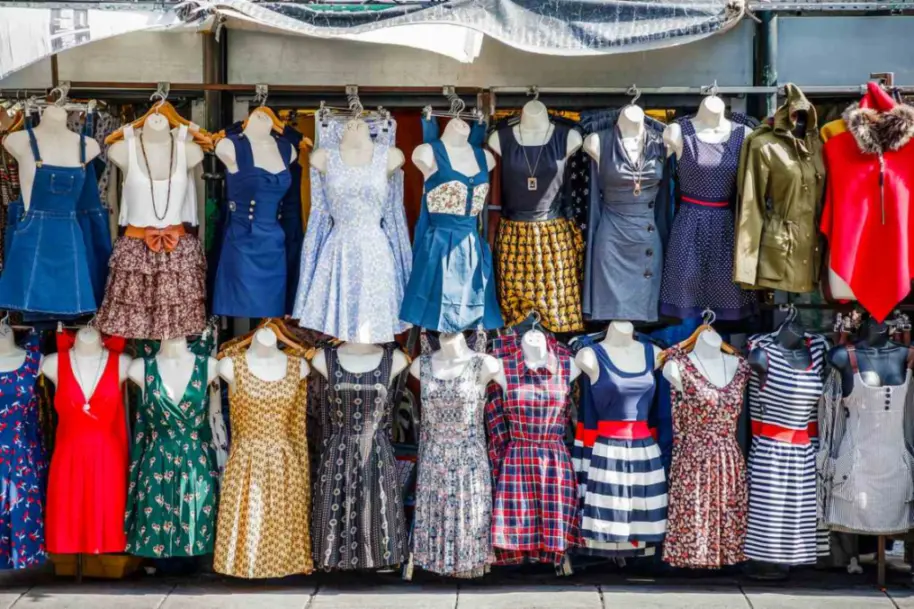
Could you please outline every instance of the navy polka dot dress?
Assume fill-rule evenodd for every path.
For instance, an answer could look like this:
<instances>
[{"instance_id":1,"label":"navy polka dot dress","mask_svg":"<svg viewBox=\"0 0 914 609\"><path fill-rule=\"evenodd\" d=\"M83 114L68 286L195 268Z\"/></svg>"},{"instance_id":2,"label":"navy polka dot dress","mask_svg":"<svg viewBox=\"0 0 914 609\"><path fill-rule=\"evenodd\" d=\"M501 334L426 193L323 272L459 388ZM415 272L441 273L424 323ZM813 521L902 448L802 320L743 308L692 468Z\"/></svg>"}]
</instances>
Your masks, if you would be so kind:
<instances>
[{"instance_id":1,"label":"navy polka dot dress","mask_svg":"<svg viewBox=\"0 0 914 609\"><path fill-rule=\"evenodd\" d=\"M702 142L697 136L692 121L687 118L679 121L682 130L683 150L677 167L682 201L672 225L670 239L665 257L660 296L660 311L662 315L684 319L700 315L705 308L713 309L720 320L738 320L752 315L756 309L756 296L754 292L742 290L733 281L734 215L730 204L735 191L740 152L745 133L743 126L734 121L729 140L720 144Z\"/></svg>"}]
</instances>

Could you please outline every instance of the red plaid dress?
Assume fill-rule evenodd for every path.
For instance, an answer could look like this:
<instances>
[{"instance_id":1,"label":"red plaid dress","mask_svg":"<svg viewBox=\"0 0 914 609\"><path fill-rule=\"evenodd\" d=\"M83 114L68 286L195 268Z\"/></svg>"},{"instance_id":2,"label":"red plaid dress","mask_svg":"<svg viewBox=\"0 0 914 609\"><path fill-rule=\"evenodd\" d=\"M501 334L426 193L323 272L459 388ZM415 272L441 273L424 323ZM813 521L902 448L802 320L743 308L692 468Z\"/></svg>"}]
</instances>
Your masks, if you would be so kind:
<instances>
[{"instance_id":1,"label":"red plaid dress","mask_svg":"<svg viewBox=\"0 0 914 609\"><path fill-rule=\"evenodd\" d=\"M507 394L495 383L490 386L487 413L490 458L495 481L495 497L493 509L492 542L499 565L517 563L527 560L559 564L576 539L576 481L569 452L564 442L565 431L570 421L570 352L552 337L548 338L548 362L545 368L535 370L527 369L518 337L509 336L496 339L492 355L503 360L507 382Z\"/></svg>"}]
</instances>

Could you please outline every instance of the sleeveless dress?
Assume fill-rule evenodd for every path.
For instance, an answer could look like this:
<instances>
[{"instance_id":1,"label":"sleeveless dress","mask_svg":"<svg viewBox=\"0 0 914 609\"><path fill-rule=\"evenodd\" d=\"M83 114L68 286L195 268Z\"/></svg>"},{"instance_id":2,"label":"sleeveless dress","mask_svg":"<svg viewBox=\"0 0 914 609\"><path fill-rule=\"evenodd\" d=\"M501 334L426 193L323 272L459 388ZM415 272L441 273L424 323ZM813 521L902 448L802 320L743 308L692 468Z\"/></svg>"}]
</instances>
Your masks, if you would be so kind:
<instances>
[{"instance_id":1,"label":"sleeveless dress","mask_svg":"<svg viewBox=\"0 0 914 609\"><path fill-rule=\"evenodd\" d=\"M485 206L490 187L487 162L482 148L471 144L478 169L476 174L468 177L452 168L446 148L440 139L428 141L434 153L437 169L425 182L421 215L415 229L413 248L413 267L400 312L400 319L419 327L447 333L459 332L480 324L487 329L497 329L504 325L497 301L491 252L487 241L480 236L478 222ZM424 132L431 129L429 121L423 121Z\"/></svg>"},{"instance_id":2,"label":"sleeveless dress","mask_svg":"<svg viewBox=\"0 0 914 609\"><path fill-rule=\"evenodd\" d=\"M584 241L581 232L568 216L564 185L569 127L556 123L548 140L541 145L521 146L511 125L499 130L501 185L501 213L495 243L495 252L499 303L507 325L522 323L534 310L540 314L543 326L554 332L582 331L581 292ZM534 165L535 189L530 191L530 168L527 161Z\"/></svg>"},{"instance_id":3,"label":"sleeveless dress","mask_svg":"<svg viewBox=\"0 0 914 609\"><path fill-rule=\"evenodd\" d=\"M235 149L237 170L234 174L226 171L227 205L228 211L214 287L213 314L218 315L253 318L264 317L282 317L286 309L287 271L286 235L280 223L282 200L291 186L291 175L289 170L290 144L282 139L275 139L284 167L277 174L256 166L250 140L243 134L229 137Z\"/></svg>"},{"instance_id":4,"label":"sleeveless dress","mask_svg":"<svg viewBox=\"0 0 914 609\"><path fill-rule=\"evenodd\" d=\"M680 121L684 149L678 163L678 177L681 194L678 211L673 221L664 265L660 296L660 314L683 319L700 315L705 308L713 309L719 320L739 320L756 312L756 292L742 290L733 281L735 222L733 207L739 159L745 134L743 126L734 120L728 142L717 144L704 142L697 136L692 120L687 118Z\"/></svg>"},{"instance_id":5,"label":"sleeveless dress","mask_svg":"<svg viewBox=\"0 0 914 609\"><path fill-rule=\"evenodd\" d=\"M420 361L423 420L420 429L415 515L412 537L412 561L416 566L441 575L469 578L483 576L492 558L491 539L492 490L484 427L485 390L479 386L479 376L484 360L482 355L474 355L456 378L444 380L433 375L430 355L422 355Z\"/></svg>"},{"instance_id":6,"label":"sleeveless dress","mask_svg":"<svg viewBox=\"0 0 914 609\"><path fill-rule=\"evenodd\" d=\"M30 125L26 126L36 167L29 208L24 217L16 223L0 282L0 308L4 309L67 316L74 316L94 312L97 305L83 232L78 221L77 206L87 179L85 136L80 135L79 152L80 165L75 168L43 164L37 140Z\"/></svg>"},{"instance_id":7,"label":"sleeveless dress","mask_svg":"<svg viewBox=\"0 0 914 609\"><path fill-rule=\"evenodd\" d=\"M17 370L0 373L0 570L26 568L42 564L47 556L45 541L45 492L48 463L40 432L39 402L36 387L40 364L39 335L32 331L24 345L27 358Z\"/></svg>"},{"instance_id":8,"label":"sleeveless dress","mask_svg":"<svg viewBox=\"0 0 914 609\"><path fill-rule=\"evenodd\" d=\"M741 357L734 375L725 387L719 388L704 377L686 352L675 346L668 351L669 359L677 364L681 373L683 392L671 388L674 429L673 455L670 476L667 531L662 559L673 566L712 569L745 561L744 546L747 527L747 476L744 458L736 438L737 426L743 404L743 397L749 376L749 366Z\"/></svg>"},{"instance_id":9,"label":"sleeveless dress","mask_svg":"<svg viewBox=\"0 0 914 609\"><path fill-rule=\"evenodd\" d=\"M351 373L341 366L336 348L326 350L328 378L327 397L330 409L329 415L332 431L321 454L317 480L314 487L314 560L321 568L347 570L385 568L404 562L407 554L407 539L401 487L391 440L392 408L389 391L392 374L393 349L387 346L376 369L362 373Z\"/></svg>"},{"instance_id":10,"label":"sleeveless dress","mask_svg":"<svg viewBox=\"0 0 914 609\"><path fill-rule=\"evenodd\" d=\"M818 556L816 450L813 440L819 401L823 392L825 372L825 354L828 348L828 341L820 335L806 334L806 344L811 360L807 369L795 369L782 353L777 343L777 332L753 336L750 340L750 349L763 349L768 359L768 370L763 385L754 370L749 382L749 401L753 434L748 463L749 479L749 514L745 553L749 559L788 565L815 564Z\"/></svg>"},{"instance_id":11,"label":"sleeveless dress","mask_svg":"<svg viewBox=\"0 0 914 609\"><path fill-rule=\"evenodd\" d=\"M162 558L211 554L214 548L216 512L216 490L218 471L209 420L209 396L207 391L208 355L196 355L192 375L183 393L177 400L170 398L161 377L156 357L145 358L145 385L142 405L136 414L131 460L127 519L128 553L151 558Z\"/></svg>"},{"instance_id":12,"label":"sleeveless dress","mask_svg":"<svg viewBox=\"0 0 914 609\"><path fill-rule=\"evenodd\" d=\"M58 423L50 467L47 502L46 533L48 552L63 554L81 553L92 554L124 552L126 545L124 518L126 506L128 459L127 422L119 373L119 356L115 351L107 350L107 359L95 390L87 399L72 370L70 345L65 337L58 335L58 380L54 403Z\"/></svg>"},{"instance_id":13,"label":"sleeveless dress","mask_svg":"<svg viewBox=\"0 0 914 609\"><path fill-rule=\"evenodd\" d=\"M312 207L302 252L301 273L293 316L301 326L313 329L347 342L370 343L393 342L395 335L409 328L398 319L398 311L409 270L408 243L401 191L395 202L390 195L395 179L388 176L388 145L375 141L370 162L362 166L350 166L343 161L338 147L327 147L327 167L324 175L315 169L312 174Z\"/></svg>"},{"instance_id":14,"label":"sleeveless dress","mask_svg":"<svg viewBox=\"0 0 914 609\"><path fill-rule=\"evenodd\" d=\"M310 573L313 569L309 521L311 502L309 490L309 466L306 436L306 382L300 378L301 359L287 352L286 376L276 381L264 381L252 373L247 363L246 348L229 351L234 367L235 385L230 395L231 428L232 436L229 458L224 471L218 517L214 572L247 579L283 577L289 575Z\"/></svg>"},{"instance_id":15,"label":"sleeveless dress","mask_svg":"<svg viewBox=\"0 0 914 609\"><path fill-rule=\"evenodd\" d=\"M577 435L587 455L579 464L579 481L584 481L581 529L582 545L591 549L614 550L627 552L663 541L666 530L667 506L667 481L660 450L648 426L648 414L655 392L653 347L644 343L645 370L638 372L626 372L617 368L602 345L596 343L592 348L599 364L599 378L591 387L593 398L592 408L582 413Z\"/></svg>"}]
</instances>

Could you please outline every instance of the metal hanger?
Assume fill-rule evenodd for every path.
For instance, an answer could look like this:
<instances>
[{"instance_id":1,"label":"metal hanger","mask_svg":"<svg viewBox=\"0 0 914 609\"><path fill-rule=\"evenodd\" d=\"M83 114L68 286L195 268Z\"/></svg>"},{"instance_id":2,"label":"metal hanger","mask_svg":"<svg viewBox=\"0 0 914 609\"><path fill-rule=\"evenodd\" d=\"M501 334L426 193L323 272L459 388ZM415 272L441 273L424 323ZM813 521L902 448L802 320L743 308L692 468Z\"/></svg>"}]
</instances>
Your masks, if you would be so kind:
<instances>
[{"instance_id":1,"label":"metal hanger","mask_svg":"<svg viewBox=\"0 0 914 609\"><path fill-rule=\"evenodd\" d=\"M467 111L466 104L456 93L455 87L446 85L443 89L443 93L450 103L450 107L448 111L434 110L430 104L423 109L423 115L427 120L432 117L436 117L457 118L463 120L483 123L485 119L484 115L477 107Z\"/></svg>"},{"instance_id":2,"label":"metal hanger","mask_svg":"<svg viewBox=\"0 0 914 609\"><path fill-rule=\"evenodd\" d=\"M642 94L640 90L636 84L632 84L627 91L626 94L632 96L633 98L630 103L630 105L635 105L640 98Z\"/></svg>"}]
</instances>

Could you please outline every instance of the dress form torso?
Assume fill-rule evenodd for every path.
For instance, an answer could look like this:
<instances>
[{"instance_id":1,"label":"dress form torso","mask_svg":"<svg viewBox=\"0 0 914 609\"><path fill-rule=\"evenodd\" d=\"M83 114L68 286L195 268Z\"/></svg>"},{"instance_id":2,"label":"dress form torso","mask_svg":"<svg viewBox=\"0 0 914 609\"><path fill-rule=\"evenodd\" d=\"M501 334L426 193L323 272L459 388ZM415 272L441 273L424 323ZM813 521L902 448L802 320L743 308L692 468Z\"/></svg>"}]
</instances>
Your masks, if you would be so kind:
<instances>
[{"instance_id":1,"label":"dress form torso","mask_svg":"<svg viewBox=\"0 0 914 609\"><path fill-rule=\"evenodd\" d=\"M644 361L645 353L643 345L635 339L633 323L625 321L614 321L609 324L604 340L600 344L610 358L623 372L630 373L640 372L649 366L652 370L655 366L660 353L657 348L652 346L654 361L650 362ZM592 348L587 347L578 352L575 358L575 363L590 379L593 384L597 383L600 375L600 363Z\"/></svg>"},{"instance_id":2,"label":"dress form torso","mask_svg":"<svg viewBox=\"0 0 914 609\"><path fill-rule=\"evenodd\" d=\"M720 144L729 140L732 129L740 129L745 131L747 135L752 131L747 126L737 125L725 117L726 104L718 97L711 94L703 100L695 117L690 119L694 127L697 137L703 142L713 144ZM681 127L673 121L664 131L663 137L670 155L675 153L677 159L682 158L683 148L683 137Z\"/></svg>"},{"instance_id":3,"label":"dress form torso","mask_svg":"<svg viewBox=\"0 0 914 609\"><path fill-rule=\"evenodd\" d=\"M719 389L729 384L739 370L740 359L736 356L724 353L721 349L722 343L722 338L716 331L705 330L698 338L692 351L688 357L706 380ZM678 364L670 359L663 368L663 375L677 390L682 391L682 372Z\"/></svg>"},{"instance_id":4,"label":"dress form torso","mask_svg":"<svg viewBox=\"0 0 914 609\"><path fill-rule=\"evenodd\" d=\"M805 338L805 331L797 322L793 321L786 324L779 330L774 348L778 349L781 356L785 358L794 369L805 369L812 364L812 356ZM756 348L750 352L747 360L751 368L759 377L762 384L764 384L770 363L765 348Z\"/></svg>"},{"instance_id":5,"label":"dress form torso","mask_svg":"<svg viewBox=\"0 0 914 609\"><path fill-rule=\"evenodd\" d=\"M525 146L537 146L549 141L556 126L549 120L548 110L545 105L538 101L532 101L525 104L522 110L519 124L512 127L512 132L518 142ZM579 132L573 129L568 132L566 159L575 153L582 146L582 139ZM492 133L488 139L489 148L494 151L497 155L502 156L500 141L497 131Z\"/></svg>"},{"instance_id":6,"label":"dress form torso","mask_svg":"<svg viewBox=\"0 0 914 609\"><path fill-rule=\"evenodd\" d=\"M621 142L627 156L633 163L638 164L643 153L645 145L645 137L644 112L639 106L632 104L623 109L620 113L616 123L621 136ZM594 133L587 136L584 142L584 151L599 165L601 157L601 141L598 133Z\"/></svg>"},{"instance_id":7,"label":"dress form torso","mask_svg":"<svg viewBox=\"0 0 914 609\"><path fill-rule=\"evenodd\" d=\"M855 382L855 375L859 374L864 383L872 387L897 386L905 382L907 371L908 348L888 340L888 326L870 319L861 330L862 338L850 348L840 345L833 348L827 354L827 362L840 372L842 380L842 393L845 398L852 393Z\"/></svg>"},{"instance_id":8,"label":"dress form torso","mask_svg":"<svg viewBox=\"0 0 914 609\"><path fill-rule=\"evenodd\" d=\"M470 126L463 119L455 118L448 123L440 137L449 158L452 168L463 175L472 176L484 171L491 171L495 166L496 162L494 157L489 151L485 151L486 167L480 167L473 146L469 145ZM413 162L427 181L438 169L432 144L422 144L415 149L411 157Z\"/></svg>"},{"instance_id":9,"label":"dress form torso","mask_svg":"<svg viewBox=\"0 0 914 609\"><path fill-rule=\"evenodd\" d=\"M375 147L382 145L372 141L369 127L364 121L356 119L347 123L345 127L339 143L338 153L343 163L350 167L362 167L370 164L375 153ZM396 147L383 145L387 152L387 172L389 176L402 167L405 161L405 155ZM328 150L324 148L319 148L311 154L309 159L310 165L323 174L327 173L329 166Z\"/></svg>"},{"instance_id":10,"label":"dress form torso","mask_svg":"<svg viewBox=\"0 0 914 609\"><path fill-rule=\"evenodd\" d=\"M478 378L478 383L484 391L489 382L495 382L504 389L507 385L501 361L489 355L470 350L462 333L440 334L440 349L429 357L429 371L434 378L441 380L449 380L457 378L465 369L469 361L475 357L483 357ZM422 376L422 365L421 358L416 358L410 365L410 374L415 378L421 380Z\"/></svg>"},{"instance_id":11,"label":"dress form torso","mask_svg":"<svg viewBox=\"0 0 914 609\"><path fill-rule=\"evenodd\" d=\"M288 161L293 162L296 157L296 149L292 147L291 152L287 153L284 146L280 146L272 135L273 127L272 119L264 113L254 110L249 117L243 133L250 143L254 166L274 174L282 172L288 166L282 155L289 154ZM240 169L237 162L237 155L234 144L230 138L223 138L216 146L215 153L231 173L237 173Z\"/></svg>"},{"instance_id":12,"label":"dress form torso","mask_svg":"<svg viewBox=\"0 0 914 609\"><path fill-rule=\"evenodd\" d=\"M85 327L78 330L72 351L73 357L70 358L74 369L74 375L85 396L90 397L94 392L98 377L95 373L101 358L113 355L105 349L98 331L90 327ZM41 366L41 373L57 386L59 379L59 354L53 354L46 357ZM122 384L128 377L128 372L132 359L126 355L119 355L119 383ZM86 386L79 380L84 378ZM106 366L107 362L102 362L102 367Z\"/></svg>"},{"instance_id":13,"label":"dress form torso","mask_svg":"<svg viewBox=\"0 0 914 609\"><path fill-rule=\"evenodd\" d=\"M248 370L259 379L267 382L278 381L284 378L288 367L288 356L279 349L276 334L268 328L261 328L255 334L248 349L240 357L245 357ZM218 373L229 385L233 390L235 382L235 367L232 357L225 357L218 363ZM301 379L306 379L311 369L305 359L301 358L299 375Z\"/></svg>"},{"instance_id":14,"label":"dress form torso","mask_svg":"<svg viewBox=\"0 0 914 609\"><path fill-rule=\"evenodd\" d=\"M23 364L27 356L27 352L16 345L14 331L6 322L0 324L0 373L10 372L19 369Z\"/></svg>"},{"instance_id":15,"label":"dress form torso","mask_svg":"<svg viewBox=\"0 0 914 609\"><path fill-rule=\"evenodd\" d=\"M197 356L191 352L184 337L163 340L156 356L157 369L168 398L173 401L180 399L186 392L193 375ZM145 392L145 362L143 358L136 358L131 364L128 371L128 377ZM219 362L211 356L208 360L206 384L211 384L217 378Z\"/></svg>"}]
</instances>

